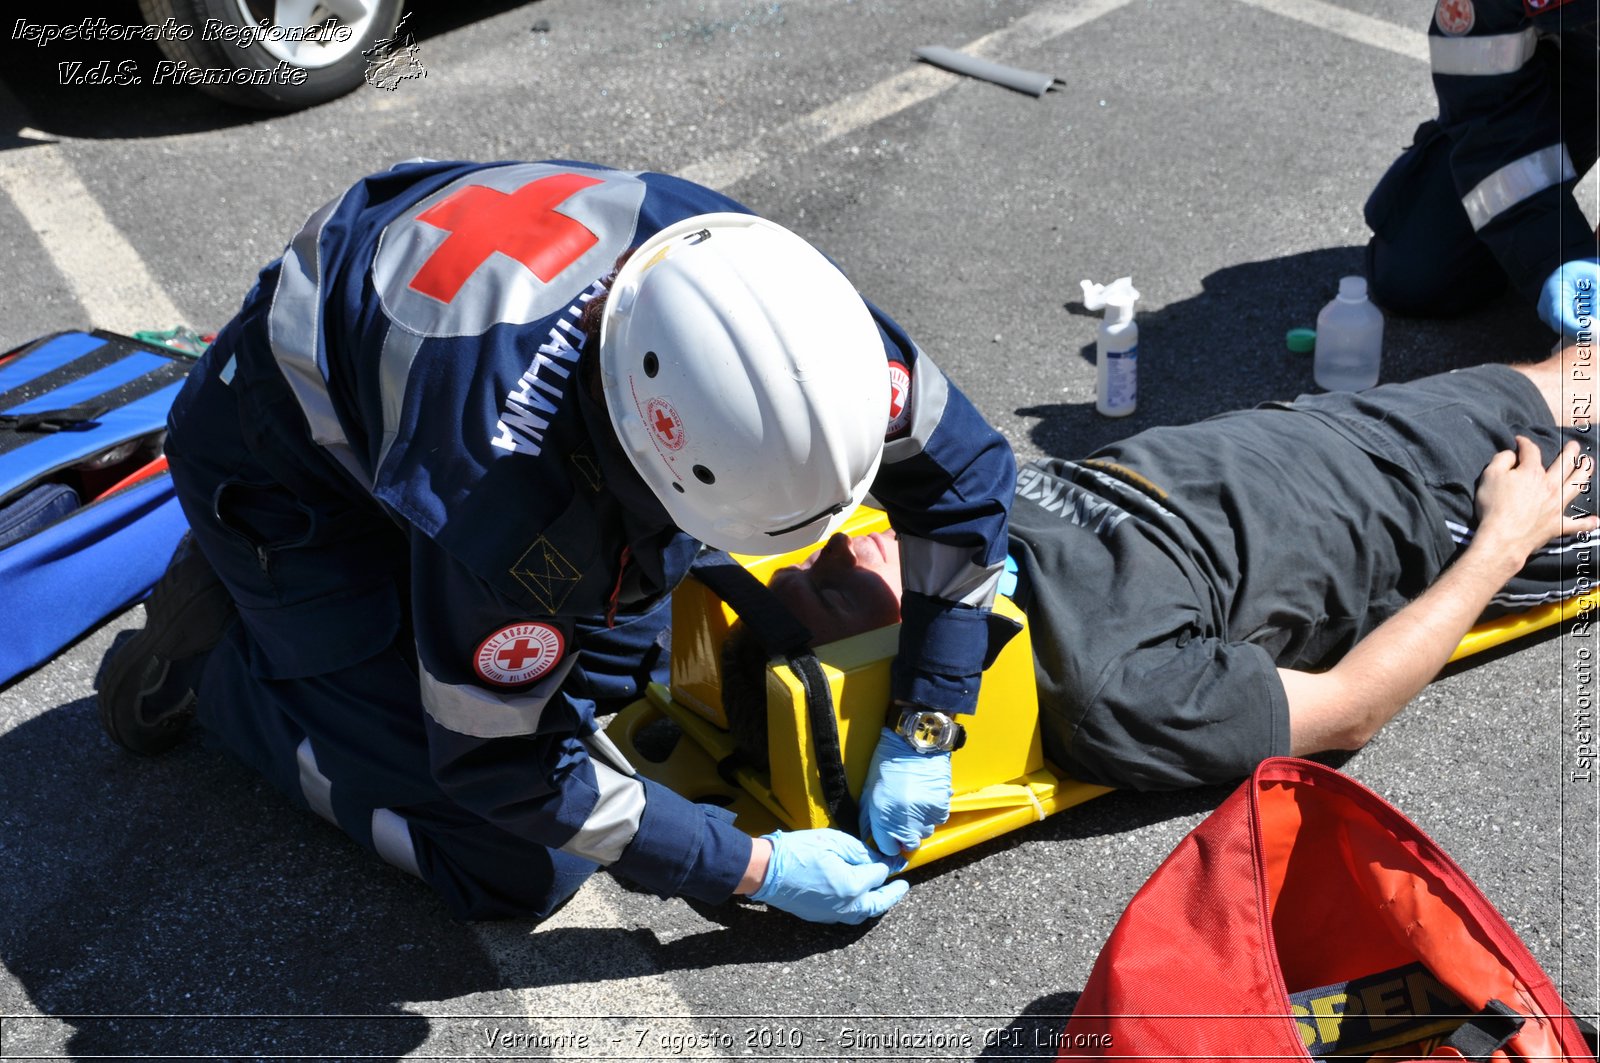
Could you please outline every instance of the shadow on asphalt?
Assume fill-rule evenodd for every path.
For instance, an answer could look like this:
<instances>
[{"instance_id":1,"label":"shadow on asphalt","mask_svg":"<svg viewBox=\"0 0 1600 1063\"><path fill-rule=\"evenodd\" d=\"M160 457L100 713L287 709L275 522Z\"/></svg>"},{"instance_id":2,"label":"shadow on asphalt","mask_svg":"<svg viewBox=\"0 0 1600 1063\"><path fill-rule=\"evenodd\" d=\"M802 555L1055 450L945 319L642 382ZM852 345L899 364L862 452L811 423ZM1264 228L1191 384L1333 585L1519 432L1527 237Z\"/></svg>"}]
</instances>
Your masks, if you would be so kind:
<instances>
[{"instance_id":1,"label":"shadow on asphalt","mask_svg":"<svg viewBox=\"0 0 1600 1063\"><path fill-rule=\"evenodd\" d=\"M1098 415L1092 403L1052 404L1020 408L1017 414L1038 419L1030 434L1033 443L1048 455L1071 459L1152 426L1182 424L1267 401L1289 399L1314 389L1311 356L1287 351L1284 334L1293 327L1314 327L1317 313L1336 293L1339 277L1364 273L1364 246L1322 249L1227 267L1205 277L1201 294L1149 313L1138 312L1140 369L1137 412L1119 420ZM1531 309L1508 292L1469 317L1440 321L1386 315L1381 381L1396 382L1481 363L1533 361L1547 354L1555 338ZM1075 302L1063 305L1061 314L1099 316ZM1091 343L1079 355L1092 367L1096 350Z\"/></svg>"},{"instance_id":2,"label":"shadow on asphalt","mask_svg":"<svg viewBox=\"0 0 1600 1063\"><path fill-rule=\"evenodd\" d=\"M426 888L376 860L316 818L299 812L233 760L191 738L165 757L146 760L124 754L102 736L90 698L57 706L0 737L0 900L7 915L0 927L0 962L28 995L21 1009L54 1017L31 1031L27 1019L7 1018L6 1053L58 1056L270 1056L402 1058L428 1039L429 1019L403 1010L407 1002L448 1000L505 987L468 926L454 921ZM74 1031L65 1045L57 1045L61 1021Z\"/></svg>"},{"instance_id":3,"label":"shadow on asphalt","mask_svg":"<svg viewBox=\"0 0 1600 1063\"><path fill-rule=\"evenodd\" d=\"M994 1031L978 1057L984 1059L1023 1058L1038 1060L1053 1058L1063 1046L1061 1035L1081 995L1075 991L1045 995L1030 1003L1019 1016L1004 1028Z\"/></svg>"},{"instance_id":4,"label":"shadow on asphalt","mask_svg":"<svg viewBox=\"0 0 1600 1063\"><path fill-rule=\"evenodd\" d=\"M1007 833L941 859L935 867L920 868L907 873L908 880L913 884L974 865L999 853L1030 843L1076 841L1109 836L1118 836L1170 820L1204 816L1214 810L1236 787L1231 784L1166 792L1114 791L1052 815L1044 820Z\"/></svg>"},{"instance_id":5,"label":"shadow on asphalt","mask_svg":"<svg viewBox=\"0 0 1600 1063\"><path fill-rule=\"evenodd\" d=\"M0 736L0 904L0 962L27 994L4 1012L49 1016L31 1028L27 1018L6 1018L6 1054L80 1058L177 1056L400 1059L414 1053L433 1032L425 1004L511 989L468 925L454 921L428 888L381 863L329 825L292 807L264 781L194 733L169 754L148 760L123 753L101 734L92 698L59 705ZM765 911L732 905L693 905L715 928L667 941L645 928L550 927L529 940L540 956L521 970L515 988L526 989L732 965L795 960L846 946L871 928L796 924L775 935ZM64 1022L73 1031L64 1046L55 1043ZM533 923L501 923L513 934Z\"/></svg>"}]
</instances>

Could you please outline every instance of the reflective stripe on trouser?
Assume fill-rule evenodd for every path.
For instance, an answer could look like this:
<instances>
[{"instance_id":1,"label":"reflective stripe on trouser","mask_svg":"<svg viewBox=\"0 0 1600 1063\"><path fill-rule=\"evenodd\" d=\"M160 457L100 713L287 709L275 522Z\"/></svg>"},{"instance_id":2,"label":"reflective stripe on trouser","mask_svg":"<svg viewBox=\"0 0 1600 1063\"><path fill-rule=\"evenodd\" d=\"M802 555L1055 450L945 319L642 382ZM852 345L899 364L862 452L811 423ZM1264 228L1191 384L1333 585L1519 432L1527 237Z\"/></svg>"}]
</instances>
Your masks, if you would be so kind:
<instances>
[{"instance_id":1,"label":"reflective stripe on trouser","mask_svg":"<svg viewBox=\"0 0 1600 1063\"><path fill-rule=\"evenodd\" d=\"M1370 195L1363 211L1374 234L1367 248L1366 273L1372 298L1387 311L1417 316L1450 316L1476 310L1506 287L1506 276L1487 245L1478 239L1459 197L1450 168L1450 141L1431 120L1418 128L1414 143L1390 168Z\"/></svg>"},{"instance_id":2,"label":"reflective stripe on trouser","mask_svg":"<svg viewBox=\"0 0 1600 1063\"><path fill-rule=\"evenodd\" d=\"M392 809L380 808L373 810L370 825L372 847L386 862L416 877L421 877L414 846L406 820ZM332 783L319 769L310 739L306 738L297 746L296 757L300 772L302 795L312 810L337 826L331 798Z\"/></svg>"},{"instance_id":3,"label":"reflective stripe on trouser","mask_svg":"<svg viewBox=\"0 0 1600 1063\"><path fill-rule=\"evenodd\" d=\"M544 917L568 898L597 867L592 862L540 846L495 827L440 795L427 780L408 777L397 786L399 764L426 753L409 742L398 742L385 698L386 673L409 672L399 654L384 654L335 675L303 680L263 681L250 672L246 630L236 622L210 656L201 685L196 714L209 735L285 793L293 803L318 814L389 863L427 882L459 919Z\"/></svg>"}]
</instances>

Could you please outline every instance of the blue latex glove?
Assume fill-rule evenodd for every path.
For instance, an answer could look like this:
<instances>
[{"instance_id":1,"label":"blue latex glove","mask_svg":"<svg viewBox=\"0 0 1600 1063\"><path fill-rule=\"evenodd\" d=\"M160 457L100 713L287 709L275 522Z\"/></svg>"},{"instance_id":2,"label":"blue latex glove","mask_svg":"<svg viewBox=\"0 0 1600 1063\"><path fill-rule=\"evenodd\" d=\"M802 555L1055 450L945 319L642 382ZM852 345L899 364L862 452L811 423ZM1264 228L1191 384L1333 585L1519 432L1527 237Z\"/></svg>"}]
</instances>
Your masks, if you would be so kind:
<instances>
[{"instance_id":1,"label":"blue latex glove","mask_svg":"<svg viewBox=\"0 0 1600 1063\"><path fill-rule=\"evenodd\" d=\"M1543 286L1538 303L1538 315L1554 330L1561 334L1564 340L1571 341L1582 328L1593 328L1595 324L1596 300L1600 293L1600 261L1579 259L1567 262L1552 273ZM1579 313L1580 304L1584 313Z\"/></svg>"},{"instance_id":2,"label":"blue latex glove","mask_svg":"<svg viewBox=\"0 0 1600 1063\"><path fill-rule=\"evenodd\" d=\"M860 828L861 837L871 840L881 852L893 856L916 849L937 827L948 819L952 794L950 753L919 753L906 739L888 728L883 728L872 759L863 792Z\"/></svg>"},{"instance_id":3,"label":"blue latex glove","mask_svg":"<svg viewBox=\"0 0 1600 1063\"><path fill-rule=\"evenodd\" d=\"M904 859L890 860L871 852L863 842L831 827L790 832L777 831L763 837L772 844L772 856L763 883L750 898L813 922L857 924L883 914L906 894L910 886L903 878L886 883L887 875L905 866Z\"/></svg>"}]
</instances>

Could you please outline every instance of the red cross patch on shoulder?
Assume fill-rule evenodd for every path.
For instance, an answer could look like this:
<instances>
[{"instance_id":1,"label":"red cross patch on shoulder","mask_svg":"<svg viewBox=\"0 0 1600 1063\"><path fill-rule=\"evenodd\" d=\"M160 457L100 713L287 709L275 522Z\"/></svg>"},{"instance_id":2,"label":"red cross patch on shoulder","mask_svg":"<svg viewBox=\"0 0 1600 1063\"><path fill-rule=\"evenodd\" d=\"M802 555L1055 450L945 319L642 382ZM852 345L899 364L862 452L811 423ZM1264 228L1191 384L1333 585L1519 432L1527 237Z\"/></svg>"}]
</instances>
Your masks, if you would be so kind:
<instances>
[{"instance_id":1,"label":"red cross patch on shoulder","mask_svg":"<svg viewBox=\"0 0 1600 1063\"><path fill-rule=\"evenodd\" d=\"M546 675L563 657L564 639L559 629L549 624L531 622L508 625L490 634L479 646L474 655L474 672L484 681L495 686L512 687L530 683Z\"/></svg>"},{"instance_id":2,"label":"red cross patch on shoulder","mask_svg":"<svg viewBox=\"0 0 1600 1063\"><path fill-rule=\"evenodd\" d=\"M1435 13L1435 21L1441 32L1448 36L1462 36L1470 32L1475 24L1475 10L1472 0L1438 0Z\"/></svg>"},{"instance_id":3,"label":"red cross patch on shoulder","mask_svg":"<svg viewBox=\"0 0 1600 1063\"><path fill-rule=\"evenodd\" d=\"M894 438L906 430L910 421L909 403L912 379L910 372L904 364L891 361L888 366L890 389L889 418L885 438Z\"/></svg>"}]
</instances>

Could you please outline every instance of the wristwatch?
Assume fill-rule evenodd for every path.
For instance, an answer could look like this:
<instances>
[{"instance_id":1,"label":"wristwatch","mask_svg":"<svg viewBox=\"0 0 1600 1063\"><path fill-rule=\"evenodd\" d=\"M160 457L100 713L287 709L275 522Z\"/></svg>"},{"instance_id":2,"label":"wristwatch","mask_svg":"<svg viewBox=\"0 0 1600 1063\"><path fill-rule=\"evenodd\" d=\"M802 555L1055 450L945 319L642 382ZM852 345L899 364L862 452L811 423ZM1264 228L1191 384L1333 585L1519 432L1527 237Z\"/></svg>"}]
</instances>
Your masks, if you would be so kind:
<instances>
[{"instance_id":1,"label":"wristwatch","mask_svg":"<svg viewBox=\"0 0 1600 1063\"><path fill-rule=\"evenodd\" d=\"M913 704L898 703L890 706L886 722L887 727L905 739L920 753L952 752L963 747L967 738L966 728L946 713Z\"/></svg>"}]
</instances>

